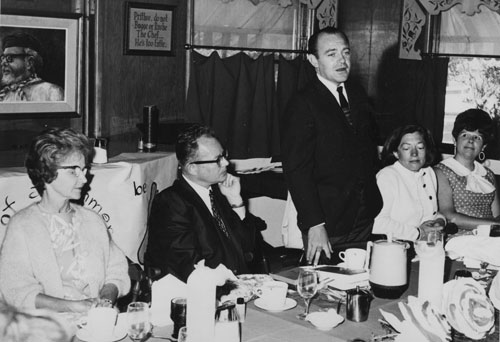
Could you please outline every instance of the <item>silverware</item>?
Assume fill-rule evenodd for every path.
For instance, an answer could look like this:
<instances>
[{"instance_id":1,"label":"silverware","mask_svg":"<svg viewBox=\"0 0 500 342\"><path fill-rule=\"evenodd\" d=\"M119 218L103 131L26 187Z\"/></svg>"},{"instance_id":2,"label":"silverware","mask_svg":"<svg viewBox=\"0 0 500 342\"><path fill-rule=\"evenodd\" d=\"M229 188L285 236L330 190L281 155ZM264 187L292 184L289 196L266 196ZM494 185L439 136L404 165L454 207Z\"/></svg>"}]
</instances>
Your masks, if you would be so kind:
<instances>
[{"instance_id":1,"label":"silverware","mask_svg":"<svg viewBox=\"0 0 500 342\"><path fill-rule=\"evenodd\" d=\"M176 342L178 341L171 338L162 336L152 335L151 334L151 338L162 339L174 342Z\"/></svg>"}]
</instances>

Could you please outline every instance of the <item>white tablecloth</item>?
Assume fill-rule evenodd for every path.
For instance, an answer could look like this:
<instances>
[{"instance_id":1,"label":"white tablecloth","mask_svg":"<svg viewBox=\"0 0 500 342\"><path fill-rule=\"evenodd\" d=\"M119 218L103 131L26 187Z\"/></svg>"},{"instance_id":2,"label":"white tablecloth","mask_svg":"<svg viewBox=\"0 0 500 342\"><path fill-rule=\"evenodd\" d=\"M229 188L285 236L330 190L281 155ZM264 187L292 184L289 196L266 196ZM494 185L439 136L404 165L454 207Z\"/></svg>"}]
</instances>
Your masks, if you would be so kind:
<instances>
[{"instance_id":1,"label":"white tablecloth","mask_svg":"<svg viewBox=\"0 0 500 342\"><path fill-rule=\"evenodd\" d=\"M148 207L156 191L160 191L171 185L176 178L177 160L174 153L159 152L155 153L124 153L110 159L108 164L93 164L90 173L91 177L90 190L85 196L84 205L100 214L107 226L115 242L132 261L138 262L137 252L146 231ZM19 210L40 199L27 174L25 168L0 168L0 240L2 242L9 219Z\"/></svg>"}]
</instances>

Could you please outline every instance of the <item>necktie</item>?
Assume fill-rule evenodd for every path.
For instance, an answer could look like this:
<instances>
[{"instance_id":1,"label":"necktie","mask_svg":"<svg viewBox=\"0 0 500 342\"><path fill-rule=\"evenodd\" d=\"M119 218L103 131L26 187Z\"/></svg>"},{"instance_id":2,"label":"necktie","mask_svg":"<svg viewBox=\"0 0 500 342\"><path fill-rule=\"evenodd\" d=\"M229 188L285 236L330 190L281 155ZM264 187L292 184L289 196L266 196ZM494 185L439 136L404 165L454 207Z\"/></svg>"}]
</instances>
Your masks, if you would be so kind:
<instances>
[{"instance_id":1,"label":"necktie","mask_svg":"<svg viewBox=\"0 0 500 342\"><path fill-rule=\"evenodd\" d=\"M338 87L337 88L337 93L338 91L340 105L348 123L352 126L353 126L352 117L351 119L351 114L348 102L343 94L343 88L344 87L340 86Z\"/></svg>"},{"instance_id":2,"label":"necktie","mask_svg":"<svg viewBox=\"0 0 500 342\"><path fill-rule=\"evenodd\" d=\"M209 193L210 201L211 203L213 216L216 222L217 227L223 232L226 237L229 237L229 235L226 227L218 209L215 200L214 195L212 190L210 190Z\"/></svg>"}]
</instances>

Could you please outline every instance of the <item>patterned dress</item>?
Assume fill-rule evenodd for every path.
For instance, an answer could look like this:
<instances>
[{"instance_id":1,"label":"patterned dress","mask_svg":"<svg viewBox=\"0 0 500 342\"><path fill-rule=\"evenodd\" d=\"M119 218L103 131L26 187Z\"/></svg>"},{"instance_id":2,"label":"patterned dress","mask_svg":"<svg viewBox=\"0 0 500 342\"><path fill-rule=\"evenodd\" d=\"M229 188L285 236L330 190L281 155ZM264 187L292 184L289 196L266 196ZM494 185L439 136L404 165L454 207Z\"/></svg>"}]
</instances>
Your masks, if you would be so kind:
<instances>
[{"instance_id":1,"label":"patterned dress","mask_svg":"<svg viewBox=\"0 0 500 342\"><path fill-rule=\"evenodd\" d=\"M74 209L71 213L72 220L68 223L57 214L46 213L39 205L43 217L47 220L53 250L60 269L61 278L64 291L64 299L79 300L91 297L88 283L85 278L84 258L88 252L81 250L78 231L82 222L74 215Z\"/></svg>"},{"instance_id":2,"label":"patterned dress","mask_svg":"<svg viewBox=\"0 0 500 342\"><path fill-rule=\"evenodd\" d=\"M493 218L493 215L491 207L494 200L496 191L484 194L482 193L477 193L467 190L466 191L467 180L467 176L460 176L448 167L441 163L435 166L436 168L442 171L448 180L450 184L455 211L458 213L477 218ZM485 178L492 184L494 184L494 174L490 169L486 168L487 173Z\"/></svg>"}]
</instances>

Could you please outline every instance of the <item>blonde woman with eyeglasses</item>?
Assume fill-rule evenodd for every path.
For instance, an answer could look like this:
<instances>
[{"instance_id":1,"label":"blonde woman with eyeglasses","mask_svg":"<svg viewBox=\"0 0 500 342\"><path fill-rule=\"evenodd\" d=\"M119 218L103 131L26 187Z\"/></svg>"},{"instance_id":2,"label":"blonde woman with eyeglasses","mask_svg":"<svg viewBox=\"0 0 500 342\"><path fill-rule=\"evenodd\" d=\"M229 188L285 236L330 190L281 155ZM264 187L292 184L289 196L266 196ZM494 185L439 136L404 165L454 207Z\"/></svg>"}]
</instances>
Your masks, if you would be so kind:
<instances>
[{"instance_id":1,"label":"blonde woman with eyeglasses","mask_svg":"<svg viewBox=\"0 0 500 342\"><path fill-rule=\"evenodd\" d=\"M94 152L92 145L87 137L70 129L48 129L33 139L25 163L30 179L41 197L39 201L16 213L9 222L0 253L0 291L6 301L10 304L23 309L49 309L59 312L68 312L85 314L93 305L112 305L118 297L127 293L130 287L127 262L124 255L113 242L102 219L98 214L75 203L81 198L83 189L88 180L86 176Z\"/></svg>"}]
</instances>

